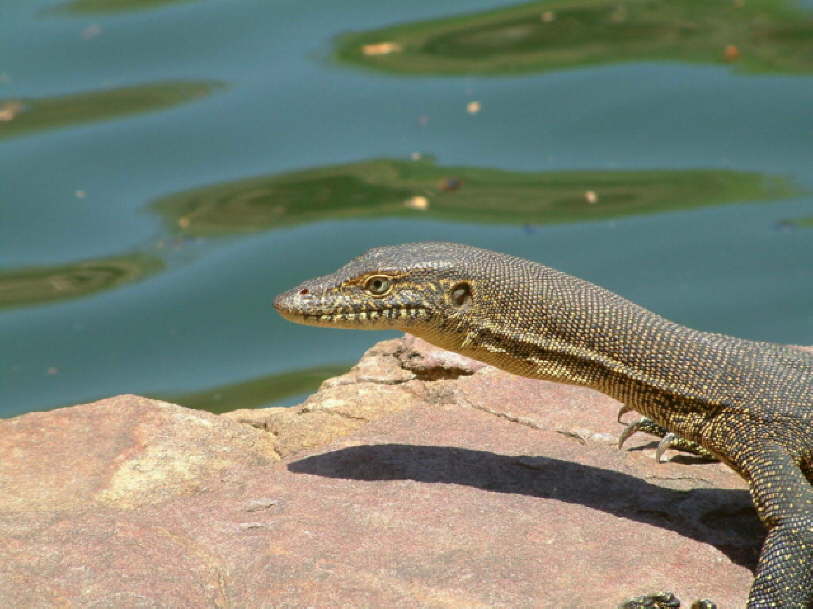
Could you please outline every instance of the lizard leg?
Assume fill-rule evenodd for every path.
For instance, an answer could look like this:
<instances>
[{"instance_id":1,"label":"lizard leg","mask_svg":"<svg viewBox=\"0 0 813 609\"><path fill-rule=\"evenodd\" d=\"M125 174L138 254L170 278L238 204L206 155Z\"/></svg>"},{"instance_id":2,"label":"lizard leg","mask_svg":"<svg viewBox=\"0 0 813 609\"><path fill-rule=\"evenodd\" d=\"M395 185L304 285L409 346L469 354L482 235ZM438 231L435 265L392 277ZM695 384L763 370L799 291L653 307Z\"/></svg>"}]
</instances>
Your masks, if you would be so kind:
<instances>
[{"instance_id":1,"label":"lizard leg","mask_svg":"<svg viewBox=\"0 0 813 609\"><path fill-rule=\"evenodd\" d=\"M747 609L763 609L769 607L780 607L784 609L808 609L813 606L813 488L786 449L777 445L755 447L748 457L746 464L751 493L760 518L769 531L763 546L749 598Z\"/></svg>"},{"instance_id":2,"label":"lizard leg","mask_svg":"<svg viewBox=\"0 0 813 609\"><path fill-rule=\"evenodd\" d=\"M629 424L619 436L618 446L619 450L629 437L638 432L644 432L662 438L656 451L656 460L662 463L662 455L668 447L691 453L709 460L718 460L713 454L698 443L677 436L648 418L643 417L637 421ZM618 415L619 422L624 413L630 410L623 406Z\"/></svg>"},{"instance_id":3,"label":"lizard leg","mask_svg":"<svg viewBox=\"0 0 813 609\"><path fill-rule=\"evenodd\" d=\"M632 435L639 431L645 432L662 438L656 451L656 460L661 463L663 451L670 446L677 445L680 449L704 456L714 458L707 450L698 444L680 438L646 417L643 417L637 421L627 426L619 437L618 448L620 449L625 441ZM617 609L675 609L680 607L680 601L671 593L657 593L636 597L620 605ZM692 604L691 609L717 609L716 604L708 600L699 600ZM623 415L632 410L627 406L623 406L616 417L621 424Z\"/></svg>"},{"instance_id":4,"label":"lizard leg","mask_svg":"<svg viewBox=\"0 0 813 609\"><path fill-rule=\"evenodd\" d=\"M656 593L654 594L640 596L629 600L619 606L618 609L676 609L680 607L680 601L672 593ZM691 605L691 609L717 609L716 603L706 600L699 600Z\"/></svg>"}]
</instances>

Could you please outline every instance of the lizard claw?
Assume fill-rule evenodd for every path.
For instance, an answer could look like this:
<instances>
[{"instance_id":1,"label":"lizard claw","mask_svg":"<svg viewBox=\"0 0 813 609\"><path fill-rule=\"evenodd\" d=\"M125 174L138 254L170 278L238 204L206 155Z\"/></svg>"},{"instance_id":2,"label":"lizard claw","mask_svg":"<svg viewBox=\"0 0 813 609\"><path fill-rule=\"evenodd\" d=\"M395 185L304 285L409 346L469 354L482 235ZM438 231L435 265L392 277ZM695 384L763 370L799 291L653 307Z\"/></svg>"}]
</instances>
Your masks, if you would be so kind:
<instances>
[{"instance_id":1,"label":"lizard claw","mask_svg":"<svg viewBox=\"0 0 813 609\"><path fill-rule=\"evenodd\" d=\"M645 417L641 417L640 419L627 425L619 437L618 444L618 448L621 449L625 441L632 435L637 432L641 431L655 435L659 437L663 437L668 434L667 430L658 425L651 420ZM620 409L618 416L619 418L632 409L625 406Z\"/></svg>"},{"instance_id":2,"label":"lizard claw","mask_svg":"<svg viewBox=\"0 0 813 609\"><path fill-rule=\"evenodd\" d=\"M676 437L674 433L669 432L662 438L657 447L655 455L657 463L663 463L662 457L665 450L669 448Z\"/></svg>"},{"instance_id":3,"label":"lizard claw","mask_svg":"<svg viewBox=\"0 0 813 609\"><path fill-rule=\"evenodd\" d=\"M619 436L617 447L620 450L623 446L624 442L632 435L637 431L636 423L632 423L627 425Z\"/></svg>"},{"instance_id":4,"label":"lizard claw","mask_svg":"<svg viewBox=\"0 0 813 609\"><path fill-rule=\"evenodd\" d=\"M627 405L623 405L619 410L617 416L617 421L618 423L622 423L622 417L628 412L633 411L633 409Z\"/></svg>"},{"instance_id":5,"label":"lizard claw","mask_svg":"<svg viewBox=\"0 0 813 609\"><path fill-rule=\"evenodd\" d=\"M646 417L642 418L626 426L619 437L617 448L621 449L625 441L633 434L640 431L662 438L657 447L655 457L658 463L663 463L663 453L670 447L674 449L691 453L708 460L717 460L714 454L699 444L676 435ZM619 418L631 409L623 406L619 413ZM701 605L699 609L704 609Z\"/></svg>"},{"instance_id":6,"label":"lizard claw","mask_svg":"<svg viewBox=\"0 0 813 609\"><path fill-rule=\"evenodd\" d=\"M618 444L618 448L621 449L624 443L630 436L639 431L643 431L658 436L662 438L658 445L655 455L656 460L659 464L663 462L663 454L677 439L674 433L669 432L646 417L643 417L635 422L627 425L619 437ZM619 412L619 418L627 411L632 410L625 406Z\"/></svg>"}]
</instances>

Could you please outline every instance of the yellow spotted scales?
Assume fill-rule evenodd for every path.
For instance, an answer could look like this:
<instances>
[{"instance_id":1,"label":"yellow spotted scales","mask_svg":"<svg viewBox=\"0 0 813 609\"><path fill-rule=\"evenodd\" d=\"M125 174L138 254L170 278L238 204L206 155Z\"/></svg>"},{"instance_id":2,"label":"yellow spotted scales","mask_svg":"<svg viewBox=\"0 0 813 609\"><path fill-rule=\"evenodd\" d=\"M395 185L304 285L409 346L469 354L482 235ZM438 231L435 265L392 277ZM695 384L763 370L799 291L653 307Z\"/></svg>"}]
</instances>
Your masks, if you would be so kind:
<instances>
[{"instance_id":1,"label":"yellow spotted scales","mask_svg":"<svg viewBox=\"0 0 813 609\"><path fill-rule=\"evenodd\" d=\"M372 249L332 274L307 281L276 298L275 307L286 319L303 324L359 329L397 329L409 332L434 344L523 376L587 386L604 392L646 417L635 429L660 431L668 443L676 434L689 447L721 459L748 481L757 513L768 530L746 609L813 609L813 356L788 347L693 330L668 320L598 286L531 261L455 243L418 243ZM622 606L626 609L659 609L678 605L669 594L635 598ZM694 607L713 608L710 601L698 601Z\"/></svg>"}]
</instances>

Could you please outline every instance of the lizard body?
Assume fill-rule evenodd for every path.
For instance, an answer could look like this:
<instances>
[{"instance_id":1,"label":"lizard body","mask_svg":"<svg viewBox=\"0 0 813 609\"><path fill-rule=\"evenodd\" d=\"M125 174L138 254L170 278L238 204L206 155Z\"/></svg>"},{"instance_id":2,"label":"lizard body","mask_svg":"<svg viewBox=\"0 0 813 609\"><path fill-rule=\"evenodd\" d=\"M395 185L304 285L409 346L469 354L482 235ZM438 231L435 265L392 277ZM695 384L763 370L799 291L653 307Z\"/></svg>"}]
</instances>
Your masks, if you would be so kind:
<instances>
[{"instance_id":1,"label":"lizard body","mask_svg":"<svg viewBox=\"0 0 813 609\"><path fill-rule=\"evenodd\" d=\"M276 298L275 307L288 320L313 325L361 329L397 329L409 332L434 344L523 376L587 386L608 394L673 433L698 444L728 464L747 481L758 513L768 530L746 609L813 609L813 356L789 347L694 330L668 320L601 287L534 262L465 245L446 243L418 243L372 249L332 274L310 280ZM654 596L627 607L662 607Z\"/></svg>"}]
</instances>

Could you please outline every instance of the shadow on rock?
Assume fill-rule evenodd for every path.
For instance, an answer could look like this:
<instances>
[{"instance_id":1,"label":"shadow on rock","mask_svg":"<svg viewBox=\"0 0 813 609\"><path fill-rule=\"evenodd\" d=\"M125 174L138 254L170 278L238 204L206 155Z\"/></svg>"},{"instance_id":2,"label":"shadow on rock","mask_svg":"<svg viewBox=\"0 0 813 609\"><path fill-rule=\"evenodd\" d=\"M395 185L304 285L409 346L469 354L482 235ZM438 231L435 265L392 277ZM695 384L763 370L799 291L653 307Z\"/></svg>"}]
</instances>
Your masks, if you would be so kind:
<instances>
[{"instance_id":1,"label":"shadow on rock","mask_svg":"<svg viewBox=\"0 0 813 609\"><path fill-rule=\"evenodd\" d=\"M305 458L287 465L290 472L365 481L400 480L465 485L492 492L520 494L578 504L624 518L665 528L692 539L715 546L737 564L754 570L764 532L745 490L696 488L686 491L666 488L624 473L542 456L504 455L455 447L389 444L355 446Z\"/></svg>"}]
</instances>

